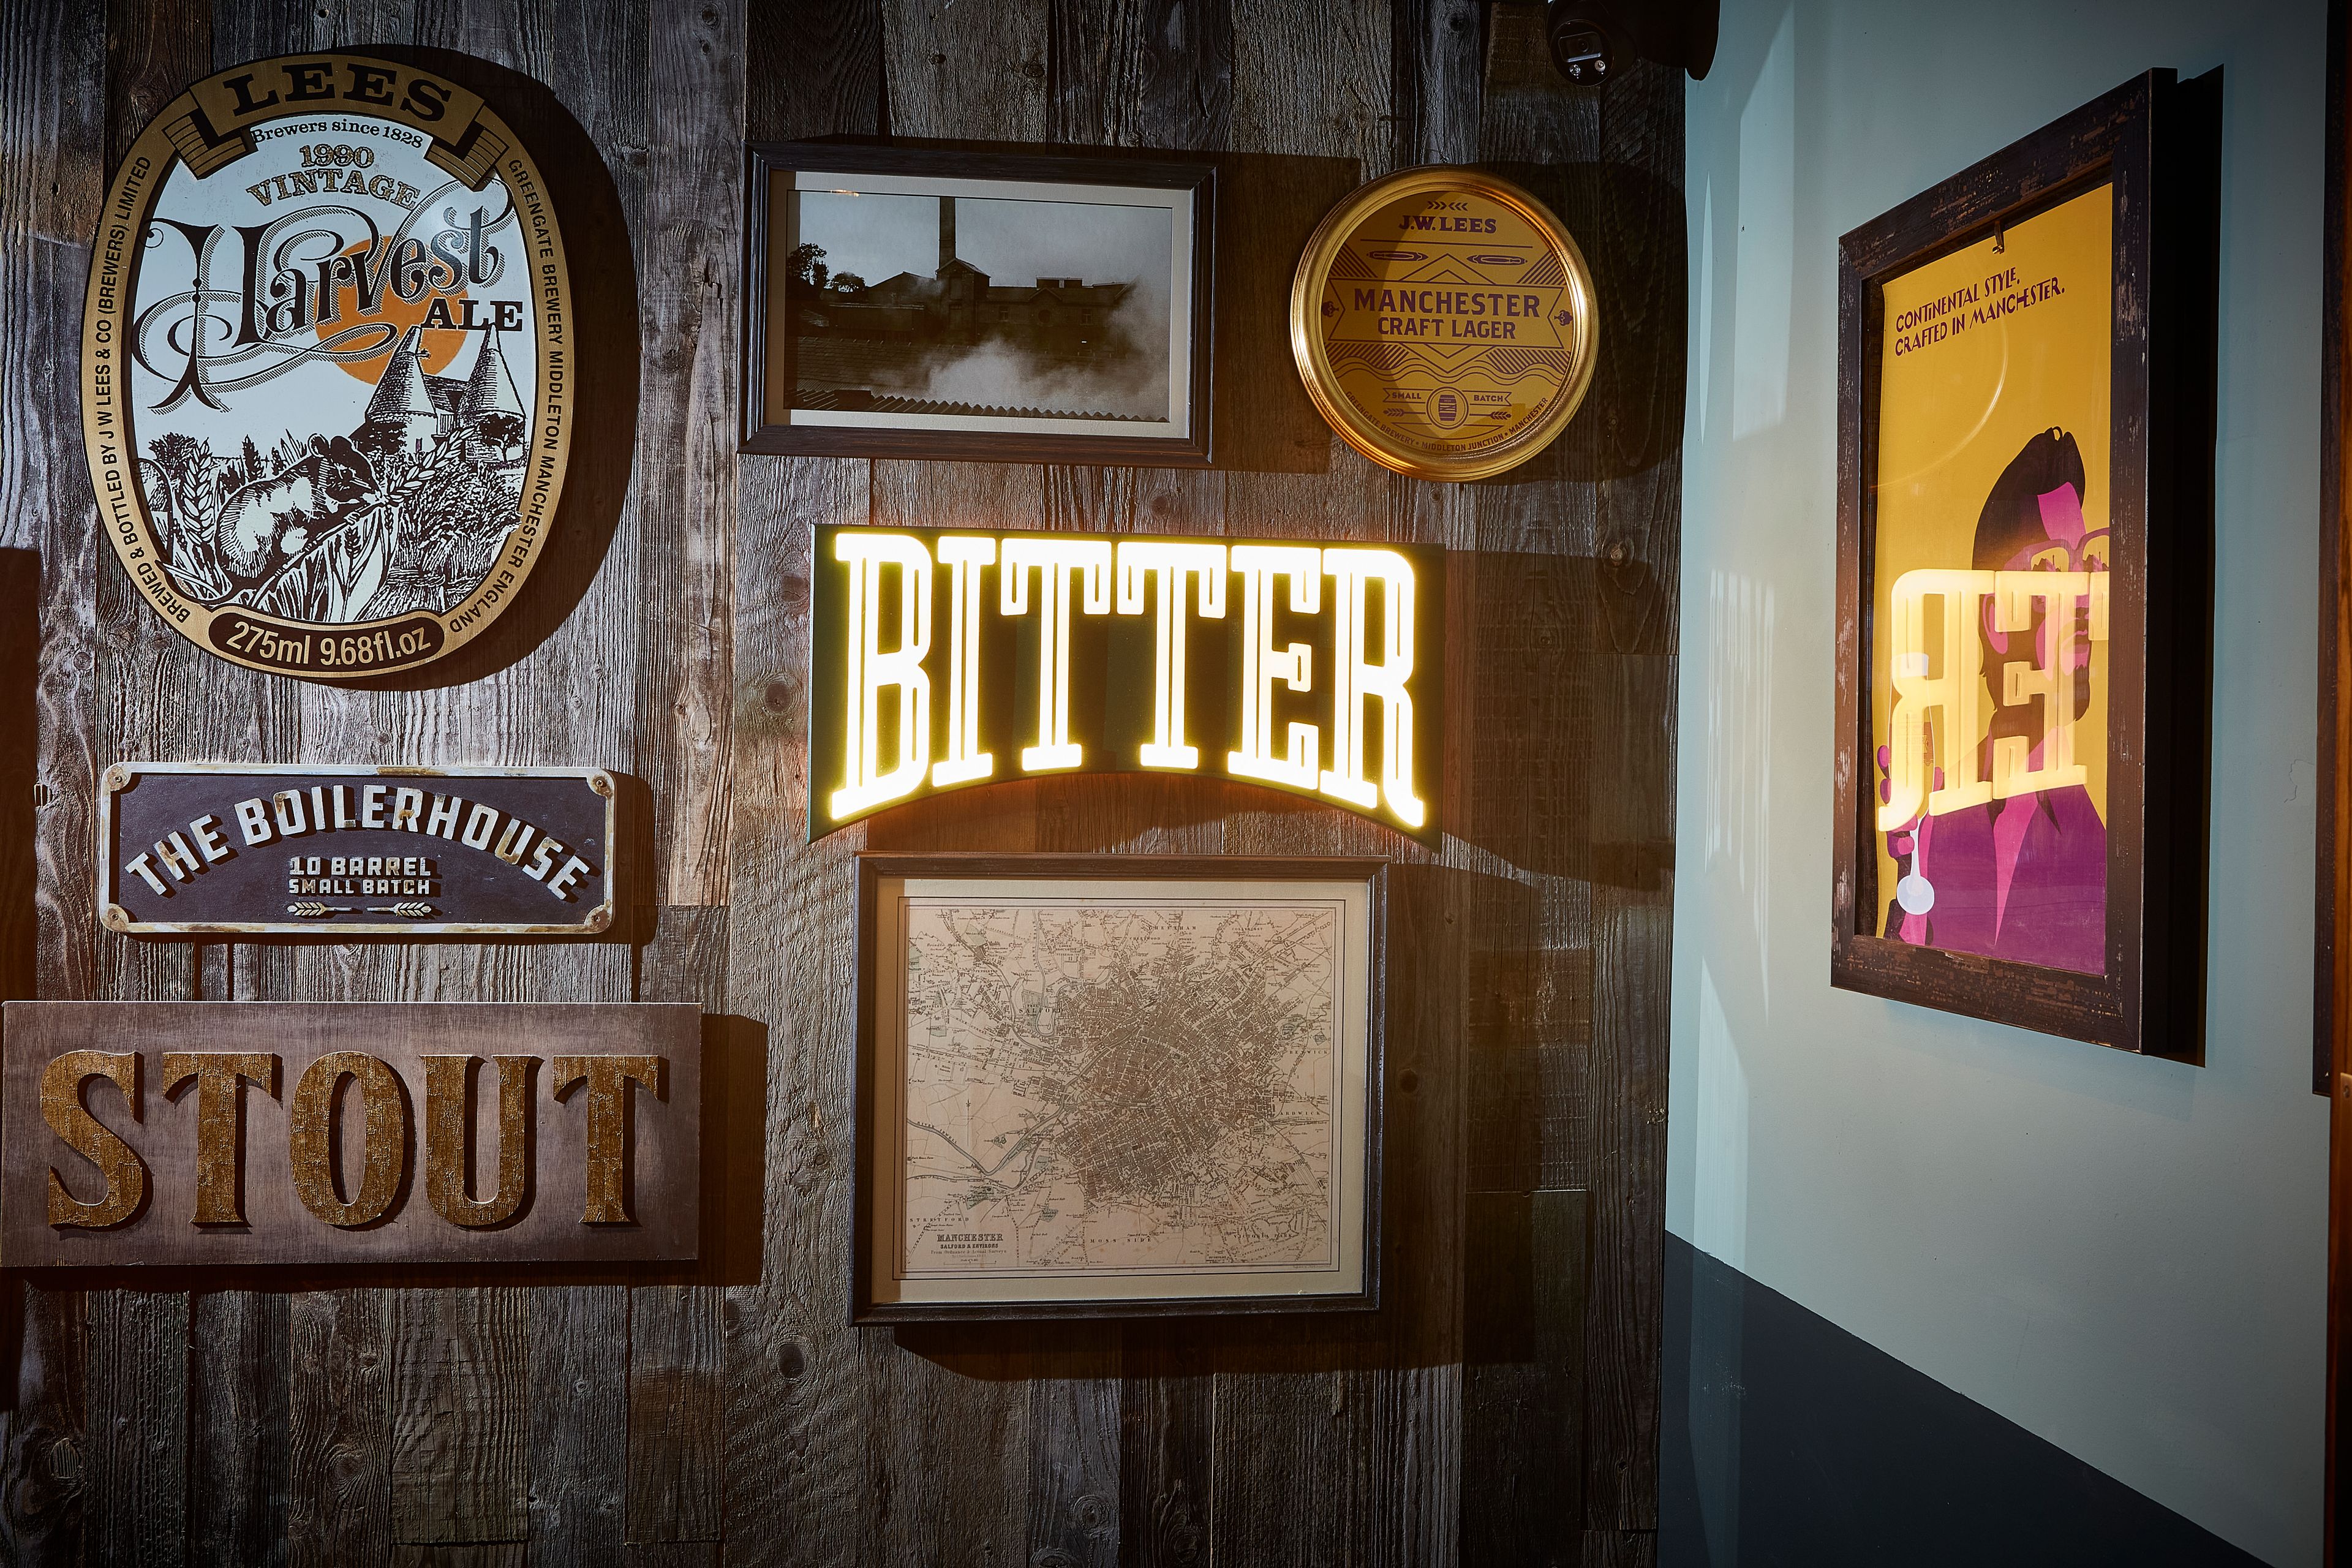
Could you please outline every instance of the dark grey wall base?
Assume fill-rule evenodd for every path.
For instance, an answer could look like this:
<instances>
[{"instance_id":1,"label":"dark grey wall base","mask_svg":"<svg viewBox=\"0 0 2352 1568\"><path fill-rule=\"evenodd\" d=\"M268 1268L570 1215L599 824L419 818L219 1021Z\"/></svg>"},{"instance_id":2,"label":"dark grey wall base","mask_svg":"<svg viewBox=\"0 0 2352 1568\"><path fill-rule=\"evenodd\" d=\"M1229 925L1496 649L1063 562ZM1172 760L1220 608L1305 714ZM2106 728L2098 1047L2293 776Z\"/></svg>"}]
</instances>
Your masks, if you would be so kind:
<instances>
[{"instance_id":1,"label":"dark grey wall base","mask_svg":"<svg viewBox=\"0 0 2352 1568\"><path fill-rule=\"evenodd\" d=\"M2122 1564L2138 1568L2225 1568L2261 1561L1670 1234L1666 1248L1659 1565L1671 1568L1906 1564L1906 1568Z\"/></svg>"}]
</instances>

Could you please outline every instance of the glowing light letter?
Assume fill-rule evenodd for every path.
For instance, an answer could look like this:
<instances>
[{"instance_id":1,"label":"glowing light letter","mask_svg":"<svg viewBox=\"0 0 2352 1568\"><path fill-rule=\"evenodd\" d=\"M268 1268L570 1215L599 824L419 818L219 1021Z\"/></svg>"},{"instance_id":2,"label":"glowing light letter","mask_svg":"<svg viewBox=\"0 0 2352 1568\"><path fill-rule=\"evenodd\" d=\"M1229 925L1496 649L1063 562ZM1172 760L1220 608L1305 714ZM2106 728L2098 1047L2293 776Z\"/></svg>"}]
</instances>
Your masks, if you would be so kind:
<instances>
[{"instance_id":1,"label":"glowing light letter","mask_svg":"<svg viewBox=\"0 0 2352 1568\"><path fill-rule=\"evenodd\" d=\"M1332 616L1335 642L1332 759L1336 766L1320 773L1321 791L1364 809L1373 808L1383 793L1390 809L1408 826L1420 827L1426 819L1425 805L1412 792L1413 712L1407 684L1413 671L1415 579L1411 563L1393 551L1368 548L1329 548L1322 552L1324 572L1335 580ZM1375 698L1383 704L1382 760L1379 787L1365 776L1363 703ZM1384 660L1370 664L1365 654L1369 584L1381 583L1385 605Z\"/></svg>"},{"instance_id":2,"label":"glowing light letter","mask_svg":"<svg viewBox=\"0 0 2352 1568\"><path fill-rule=\"evenodd\" d=\"M997 561L997 542L992 537L941 536L935 546L938 563L950 569L950 666L947 756L932 768L931 782L937 787L989 778L993 769L993 754L979 750L982 568Z\"/></svg>"},{"instance_id":3,"label":"glowing light letter","mask_svg":"<svg viewBox=\"0 0 2352 1568\"><path fill-rule=\"evenodd\" d=\"M1118 545L1118 612L1127 616L1144 612L1148 580L1156 574L1160 578L1154 689L1155 738L1139 748L1141 762L1148 767L1192 770L1199 766L1200 752L1185 739L1186 616L1183 605L1187 577L1195 578L1197 612L1204 618L1224 617L1227 551L1223 545L1150 541L1125 541Z\"/></svg>"},{"instance_id":4,"label":"glowing light letter","mask_svg":"<svg viewBox=\"0 0 2352 1568\"><path fill-rule=\"evenodd\" d=\"M931 613L931 557L920 541L906 535L845 531L835 535L835 556L851 567L847 596L845 784L830 796L832 816L842 819L916 791L928 770L929 747L929 679L919 665L929 650ZM879 647L882 569L893 565L898 570L900 646L887 652ZM887 688L898 689L898 761L886 773L880 769L880 693Z\"/></svg>"},{"instance_id":5,"label":"glowing light letter","mask_svg":"<svg viewBox=\"0 0 2352 1568\"><path fill-rule=\"evenodd\" d=\"M1039 742L1021 751L1021 764L1026 773L1076 769L1083 763L1083 747L1068 739L1069 676L1068 658L1071 574L1079 574L1085 614L1109 614L1112 547L1108 541L1023 535L1004 537L1001 549L1001 611L1008 616L1028 613L1028 575L1034 567L1039 574Z\"/></svg>"},{"instance_id":6,"label":"glowing light letter","mask_svg":"<svg viewBox=\"0 0 2352 1568\"><path fill-rule=\"evenodd\" d=\"M1880 831L1892 831L1914 820L1924 806L1937 815L1991 799L1991 784L1978 777L1978 739L1983 729L1982 643L1977 629L1979 605L1995 574L1973 571L1924 569L1905 573L1895 584L1890 598L1891 672L1889 796L1876 813ZM1926 721L1928 710L1939 710L1938 725L1944 736L1945 786L1931 791ZM1940 673L1931 677L1926 640L1926 601L1942 600Z\"/></svg>"},{"instance_id":7,"label":"glowing light letter","mask_svg":"<svg viewBox=\"0 0 2352 1568\"><path fill-rule=\"evenodd\" d=\"M1320 607L1321 552L1315 547L1240 544L1230 547L1231 569L1244 577L1241 750L1228 752L1228 770L1235 775L1261 779L1307 791L1317 788L1320 758L1318 728L1293 721L1287 727L1288 754L1277 757L1271 749L1274 719L1273 683L1280 679L1295 692L1311 688L1311 647L1297 641L1277 648L1271 641L1275 608L1274 578L1286 575L1290 580L1289 608L1297 614L1315 614Z\"/></svg>"},{"instance_id":8,"label":"glowing light letter","mask_svg":"<svg viewBox=\"0 0 2352 1568\"><path fill-rule=\"evenodd\" d=\"M2005 570L1992 576L1997 630L2032 636L2035 603L2043 605L2046 644L2047 665L2037 657L2007 664L2002 701L2012 706L2040 697L2044 719L2042 767L2032 766L2032 743L2022 735L1996 736L1993 742L1990 789L1995 799L2087 784L2087 767L2074 761L2074 698L2077 681L2088 675L2074 669L2076 651L2084 637L2076 617L2076 601L2095 595L2094 579L2105 574ZM2105 640L2105 616L2095 613L2092 637ZM2104 594L2095 600L2104 607Z\"/></svg>"}]
</instances>

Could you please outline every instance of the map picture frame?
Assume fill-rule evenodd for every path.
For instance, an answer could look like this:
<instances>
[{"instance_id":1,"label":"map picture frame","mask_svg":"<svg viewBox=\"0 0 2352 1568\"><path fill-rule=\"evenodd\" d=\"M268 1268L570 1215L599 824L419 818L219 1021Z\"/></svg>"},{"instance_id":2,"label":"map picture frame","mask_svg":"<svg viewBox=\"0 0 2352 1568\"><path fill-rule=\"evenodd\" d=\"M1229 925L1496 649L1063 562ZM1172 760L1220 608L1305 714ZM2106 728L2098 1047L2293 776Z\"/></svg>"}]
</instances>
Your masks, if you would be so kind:
<instances>
[{"instance_id":1,"label":"map picture frame","mask_svg":"<svg viewBox=\"0 0 2352 1568\"><path fill-rule=\"evenodd\" d=\"M1387 862L1367 858L870 853L857 856L856 1143L849 1321L852 1324L1377 1310L1381 1256ZM1182 1040L1198 1085L1220 1093L1205 1120L1168 1105L1137 1073L1134 1041ZM1260 1028L1222 1036L1196 1025L1161 977L1171 963L1202 966L1219 1022L1254 1014ZM1221 983L1212 966L1238 962L1268 983L1243 993ZM947 949L958 967L945 986L923 984L924 954ZM1054 977L1023 988L1048 941L1058 956Z\"/></svg>"}]
</instances>

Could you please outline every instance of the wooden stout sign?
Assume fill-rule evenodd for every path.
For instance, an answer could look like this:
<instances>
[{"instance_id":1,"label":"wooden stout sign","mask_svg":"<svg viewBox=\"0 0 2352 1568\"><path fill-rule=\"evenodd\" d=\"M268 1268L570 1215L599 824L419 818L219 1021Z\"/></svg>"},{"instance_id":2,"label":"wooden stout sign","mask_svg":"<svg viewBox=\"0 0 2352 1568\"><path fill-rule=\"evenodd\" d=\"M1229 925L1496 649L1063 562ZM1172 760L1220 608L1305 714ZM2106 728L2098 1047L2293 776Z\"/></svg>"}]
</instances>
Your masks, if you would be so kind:
<instances>
[{"instance_id":1,"label":"wooden stout sign","mask_svg":"<svg viewBox=\"0 0 2352 1568\"><path fill-rule=\"evenodd\" d=\"M662 1260L696 1257L699 1195L700 1010L692 1005L7 1002L0 1053L0 1266L14 1267Z\"/></svg>"}]
</instances>

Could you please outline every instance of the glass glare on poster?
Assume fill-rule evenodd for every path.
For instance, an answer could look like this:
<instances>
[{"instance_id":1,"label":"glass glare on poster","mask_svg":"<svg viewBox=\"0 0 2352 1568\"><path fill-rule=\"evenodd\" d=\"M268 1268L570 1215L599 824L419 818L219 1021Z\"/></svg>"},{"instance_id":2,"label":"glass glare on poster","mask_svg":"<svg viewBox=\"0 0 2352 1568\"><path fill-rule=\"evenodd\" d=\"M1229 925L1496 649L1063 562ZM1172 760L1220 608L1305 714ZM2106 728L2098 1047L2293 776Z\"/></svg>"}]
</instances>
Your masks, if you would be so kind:
<instances>
[{"instance_id":1,"label":"glass glare on poster","mask_svg":"<svg viewBox=\"0 0 2352 1568\"><path fill-rule=\"evenodd\" d=\"M2106 969L2109 430L2113 330L2113 189L2104 183L1885 281L1879 356L1869 783L1875 807L1879 934L1894 941L2096 975Z\"/></svg>"}]
</instances>

